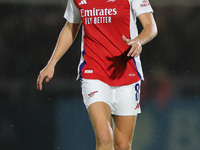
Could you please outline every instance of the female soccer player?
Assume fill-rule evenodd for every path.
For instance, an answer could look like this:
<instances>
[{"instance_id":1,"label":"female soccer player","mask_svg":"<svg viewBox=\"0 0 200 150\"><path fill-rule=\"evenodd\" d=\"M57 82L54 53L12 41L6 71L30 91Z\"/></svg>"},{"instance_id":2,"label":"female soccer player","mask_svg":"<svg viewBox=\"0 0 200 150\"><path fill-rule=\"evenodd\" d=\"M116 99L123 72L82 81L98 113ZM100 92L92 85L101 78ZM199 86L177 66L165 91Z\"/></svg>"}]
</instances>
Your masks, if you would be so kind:
<instances>
[{"instance_id":1,"label":"female soccer player","mask_svg":"<svg viewBox=\"0 0 200 150\"><path fill-rule=\"evenodd\" d=\"M130 150L136 122L137 114L141 112L139 103L141 80L143 80L143 76L140 58L140 54L142 50L142 46L154 38L157 33L157 27L152 13L153 11L148 1L149 0L68 0L66 11L64 16L67 20L61 32L56 46L51 58L45 68L40 73L37 80L37 88L42 91L42 81L49 82L54 74L54 69L56 64L66 52L72 44L76 36L80 26L82 24L82 30L81 57L78 69L78 77L82 83L82 91L83 99L89 114L94 130L96 138L96 150ZM139 35L136 26L136 17L138 17L143 27L143 29ZM113 120L113 127L111 127L111 117Z\"/></svg>"}]
</instances>

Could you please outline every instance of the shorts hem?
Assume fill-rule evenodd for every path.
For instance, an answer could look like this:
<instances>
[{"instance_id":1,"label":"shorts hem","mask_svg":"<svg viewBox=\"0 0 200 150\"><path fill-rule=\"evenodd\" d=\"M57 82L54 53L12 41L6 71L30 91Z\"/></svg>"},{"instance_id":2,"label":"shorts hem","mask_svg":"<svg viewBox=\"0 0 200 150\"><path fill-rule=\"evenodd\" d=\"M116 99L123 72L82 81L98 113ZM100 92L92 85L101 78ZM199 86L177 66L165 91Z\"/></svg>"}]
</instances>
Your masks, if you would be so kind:
<instances>
[{"instance_id":1,"label":"shorts hem","mask_svg":"<svg viewBox=\"0 0 200 150\"><path fill-rule=\"evenodd\" d=\"M111 115L118 116L136 116L142 113L140 112L138 113L133 113L135 114L131 113L114 113Z\"/></svg>"},{"instance_id":2,"label":"shorts hem","mask_svg":"<svg viewBox=\"0 0 200 150\"><path fill-rule=\"evenodd\" d=\"M112 112L112 107L110 103L109 105L109 102L102 100L96 100L92 102L91 102L87 105L85 104L87 111L89 107L90 106L95 103L98 102L102 102L107 104L107 106L108 104Z\"/></svg>"}]
</instances>

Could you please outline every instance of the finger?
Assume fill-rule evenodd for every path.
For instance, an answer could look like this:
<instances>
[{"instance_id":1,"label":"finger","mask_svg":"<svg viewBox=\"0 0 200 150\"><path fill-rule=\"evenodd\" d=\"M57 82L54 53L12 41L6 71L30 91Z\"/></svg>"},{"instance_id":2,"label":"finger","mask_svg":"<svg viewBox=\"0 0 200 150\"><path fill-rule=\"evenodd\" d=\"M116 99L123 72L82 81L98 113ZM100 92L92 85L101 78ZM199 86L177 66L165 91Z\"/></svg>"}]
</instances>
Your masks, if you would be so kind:
<instances>
[{"instance_id":1,"label":"finger","mask_svg":"<svg viewBox=\"0 0 200 150\"><path fill-rule=\"evenodd\" d=\"M45 80L45 82L49 82L51 79L51 77L46 77Z\"/></svg>"},{"instance_id":2,"label":"finger","mask_svg":"<svg viewBox=\"0 0 200 150\"><path fill-rule=\"evenodd\" d=\"M140 54L142 49L143 48L138 46L135 50L131 55L131 57L138 57Z\"/></svg>"},{"instance_id":3,"label":"finger","mask_svg":"<svg viewBox=\"0 0 200 150\"><path fill-rule=\"evenodd\" d=\"M134 56L137 57L141 54L142 50L142 47L140 47L137 54Z\"/></svg>"},{"instance_id":4,"label":"finger","mask_svg":"<svg viewBox=\"0 0 200 150\"><path fill-rule=\"evenodd\" d=\"M135 50L136 48L132 46L127 55L129 58Z\"/></svg>"},{"instance_id":5,"label":"finger","mask_svg":"<svg viewBox=\"0 0 200 150\"><path fill-rule=\"evenodd\" d=\"M41 77L39 74L37 82L37 88L38 90L42 90L42 85L44 77Z\"/></svg>"},{"instance_id":6,"label":"finger","mask_svg":"<svg viewBox=\"0 0 200 150\"><path fill-rule=\"evenodd\" d=\"M135 57L137 55L138 51L138 47L135 47L134 51L132 52L131 57Z\"/></svg>"},{"instance_id":7,"label":"finger","mask_svg":"<svg viewBox=\"0 0 200 150\"><path fill-rule=\"evenodd\" d=\"M125 41L127 45L131 45L136 42L130 39L127 39L123 34L122 38L124 41L124 43Z\"/></svg>"},{"instance_id":8,"label":"finger","mask_svg":"<svg viewBox=\"0 0 200 150\"><path fill-rule=\"evenodd\" d=\"M135 50L131 55L131 57L137 57L135 56L139 53L138 50Z\"/></svg>"},{"instance_id":9,"label":"finger","mask_svg":"<svg viewBox=\"0 0 200 150\"><path fill-rule=\"evenodd\" d=\"M37 89L39 90L39 76L38 76L36 84Z\"/></svg>"},{"instance_id":10,"label":"finger","mask_svg":"<svg viewBox=\"0 0 200 150\"><path fill-rule=\"evenodd\" d=\"M128 45L128 39L123 35L122 37L123 41L127 43Z\"/></svg>"},{"instance_id":11,"label":"finger","mask_svg":"<svg viewBox=\"0 0 200 150\"><path fill-rule=\"evenodd\" d=\"M42 88L42 82L39 82L38 84L38 88L41 92Z\"/></svg>"}]
</instances>

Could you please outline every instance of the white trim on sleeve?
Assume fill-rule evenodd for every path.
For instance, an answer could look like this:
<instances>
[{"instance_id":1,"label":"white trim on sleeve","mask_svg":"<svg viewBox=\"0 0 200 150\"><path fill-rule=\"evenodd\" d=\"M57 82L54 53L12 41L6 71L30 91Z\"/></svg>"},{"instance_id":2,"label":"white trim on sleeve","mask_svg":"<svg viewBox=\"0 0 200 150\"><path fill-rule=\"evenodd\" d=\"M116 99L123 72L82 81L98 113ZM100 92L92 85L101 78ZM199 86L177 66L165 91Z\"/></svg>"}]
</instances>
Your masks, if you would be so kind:
<instances>
[{"instance_id":1,"label":"white trim on sleeve","mask_svg":"<svg viewBox=\"0 0 200 150\"><path fill-rule=\"evenodd\" d=\"M80 13L78 9L74 3L74 1L72 0L68 0L67 6L65 11L64 18L71 23L80 23L81 21Z\"/></svg>"},{"instance_id":2,"label":"white trim on sleeve","mask_svg":"<svg viewBox=\"0 0 200 150\"><path fill-rule=\"evenodd\" d=\"M132 0L132 8L134 11L137 17L142 14L145 13L153 12L153 10L148 0Z\"/></svg>"}]
</instances>

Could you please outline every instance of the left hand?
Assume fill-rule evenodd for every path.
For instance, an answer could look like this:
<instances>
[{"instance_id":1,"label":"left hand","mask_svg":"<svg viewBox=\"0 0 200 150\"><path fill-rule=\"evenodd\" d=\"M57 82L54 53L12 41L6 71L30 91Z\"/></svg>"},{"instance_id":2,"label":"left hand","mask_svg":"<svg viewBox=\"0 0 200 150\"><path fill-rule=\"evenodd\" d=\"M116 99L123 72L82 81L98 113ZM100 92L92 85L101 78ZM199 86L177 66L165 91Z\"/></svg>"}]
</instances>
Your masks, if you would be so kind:
<instances>
[{"instance_id":1,"label":"left hand","mask_svg":"<svg viewBox=\"0 0 200 150\"><path fill-rule=\"evenodd\" d=\"M125 43L126 41L126 44L131 46L131 48L128 53L127 56L130 57L138 57L140 54L142 50L142 47L140 42L136 40L132 39L127 39L123 34L122 38L124 41Z\"/></svg>"}]
</instances>

